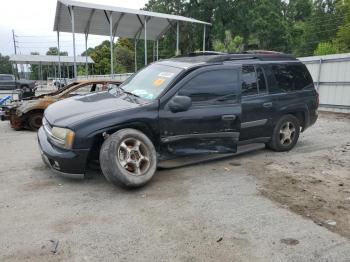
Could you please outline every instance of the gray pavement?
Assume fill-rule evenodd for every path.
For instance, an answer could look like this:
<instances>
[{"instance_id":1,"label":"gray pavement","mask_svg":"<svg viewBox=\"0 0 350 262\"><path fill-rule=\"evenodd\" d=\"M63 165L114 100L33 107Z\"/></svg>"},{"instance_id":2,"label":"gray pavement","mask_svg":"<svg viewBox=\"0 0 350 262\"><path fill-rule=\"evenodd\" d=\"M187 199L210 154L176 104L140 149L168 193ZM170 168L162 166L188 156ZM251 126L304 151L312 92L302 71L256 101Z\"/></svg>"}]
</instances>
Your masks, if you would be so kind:
<instances>
[{"instance_id":1,"label":"gray pavement","mask_svg":"<svg viewBox=\"0 0 350 262\"><path fill-rule=\"evenodd\" d=\"M350 241L290 211L286 208L265 198L258 193L257 184L253 176L248 176L244 166L230 166L229 162L234 158L174 169L158 171L150 184L138 190L125 191L108 183L103 176L97 173L90 180L74 181L59 177L46 168L42 162L38 150L35 133L26 131L17 132L10 129L8 124L0 121L0 261L338 261L350 261Z\"/></svg>"}]
</instances>

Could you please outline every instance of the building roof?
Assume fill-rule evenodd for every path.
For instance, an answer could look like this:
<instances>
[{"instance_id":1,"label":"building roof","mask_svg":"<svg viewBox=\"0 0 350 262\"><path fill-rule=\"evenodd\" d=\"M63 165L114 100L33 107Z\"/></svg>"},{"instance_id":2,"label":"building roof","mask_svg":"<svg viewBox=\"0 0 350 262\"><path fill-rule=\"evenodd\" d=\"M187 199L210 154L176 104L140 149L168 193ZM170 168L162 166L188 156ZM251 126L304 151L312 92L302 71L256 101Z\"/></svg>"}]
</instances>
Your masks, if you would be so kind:
<instances>
[{"instance_id":1,"label":"building roof","mask_svg":"<svg viewBox=\"0 0 350 262\"><path fill-rule=\"evenodd\" d=\"M67 32L72 32L71 17L69 7L74 7L75 33L109 36L110 35L109 20L109 15L112 14L113 36L144 39L144 23L147 18L147 40L159 40L177 21L201 24L206 25L210 25L212 24L191 18L175 15L125 8L95 4L69 0L58 0L57 2L54 26L54 31Z\"/></svg>"},{"instance_id":2,"label":"building roof","mask_svg":"<svg viewBox=\"0 0 350 262\"><path fill-rule=\"evenodd\" d=\"M48 65L59 62L58 56L50 55L26 55L16 54L18 55L13 55L10 57L10 61L14 62L17 64L37 64ZM72 56L60 56L60 60L61 64L66 64L73 65L74 61L74 57ZM84 56L77 56L76 59L77 64L85 64L86 62L86 57ZM87 57L87 63L91 64L95 62L90 58L92 57Z\"/></svg>"}]
</instances>

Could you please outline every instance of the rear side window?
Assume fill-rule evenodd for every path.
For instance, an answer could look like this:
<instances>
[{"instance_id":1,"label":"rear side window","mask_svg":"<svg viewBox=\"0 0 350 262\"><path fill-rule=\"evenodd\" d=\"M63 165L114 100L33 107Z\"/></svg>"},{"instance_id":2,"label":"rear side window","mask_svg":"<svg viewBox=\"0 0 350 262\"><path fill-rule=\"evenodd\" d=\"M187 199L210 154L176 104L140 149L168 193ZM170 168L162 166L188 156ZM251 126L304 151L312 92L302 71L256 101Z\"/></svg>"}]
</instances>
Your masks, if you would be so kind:
<instances>
[{"instance_id":1,"label":"rear side window","mask_svg":"<svg viewBox=\"0 0 350 262\"><path fill-rule=\"evenodd\" d=\"M236 102L237 97L237 93L239 89L238 80L238 70L232 69L219 69L217 70L207 71L199 74L187 82L181 89L178 93L178 95L188 96L191 97L193 103L211 103L216 104L229 103Z\"/></svg>"},{"instance_id":2,"label":"rear side window","mask_svg":"<svg viewBox=\"0 0 350 262\"><path fill-rule=\"evenodd\" d=\"M265 76L263 71L261 67L257 67L256 72L257 72L258 86L259 94L264 93L268 92L267 91Z\"/></svg>"},{"instance_id":3,"label":"rear side window","mask_svg":"<svg viewBox=\"0 0 350 262\"><path fill-rule=\"evenodd\" d=\"M242 96L253 95L254 95L258 94L257 83L257 77L254 66L249 66L251 65L247 66L243 66L242 69Z\"/></svg>"},{"instance_id":4,"label":"rear side window","mask_svg":"<svg viewBox=\"0 0 350 262\"><path fill-rule=\"evenodd\" d=\"M278 90L286 92L291 91L296 91L314 87L313 86L313 81L309 73L304 65L272 65L272 71L276 81L276 87Z\"/></svg>"}]
</instances>

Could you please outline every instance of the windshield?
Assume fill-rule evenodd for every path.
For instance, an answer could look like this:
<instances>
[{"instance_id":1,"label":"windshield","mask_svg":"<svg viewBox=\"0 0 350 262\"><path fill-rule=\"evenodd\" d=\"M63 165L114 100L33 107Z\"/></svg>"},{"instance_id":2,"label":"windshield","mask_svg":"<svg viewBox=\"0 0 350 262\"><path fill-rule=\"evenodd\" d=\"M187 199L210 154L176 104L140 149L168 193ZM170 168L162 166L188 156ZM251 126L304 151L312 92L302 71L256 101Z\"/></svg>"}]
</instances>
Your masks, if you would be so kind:
<instances>
[{"instance_id":1,"label":"windshield","mask_svg":"<svg viewBox=\"0 0 350 262\"><path fill-rule=\"evenodd\" d=\"M152 100L158 97L160 94L176 76L180 73L182 69L180 68L157 64L152 64L135 74L129 78L120 86L123 91L128 92L145 99ZM114 94L118 92L118 88L114 88L110 90L110 93Z\"/></svg>"}]
</instances>

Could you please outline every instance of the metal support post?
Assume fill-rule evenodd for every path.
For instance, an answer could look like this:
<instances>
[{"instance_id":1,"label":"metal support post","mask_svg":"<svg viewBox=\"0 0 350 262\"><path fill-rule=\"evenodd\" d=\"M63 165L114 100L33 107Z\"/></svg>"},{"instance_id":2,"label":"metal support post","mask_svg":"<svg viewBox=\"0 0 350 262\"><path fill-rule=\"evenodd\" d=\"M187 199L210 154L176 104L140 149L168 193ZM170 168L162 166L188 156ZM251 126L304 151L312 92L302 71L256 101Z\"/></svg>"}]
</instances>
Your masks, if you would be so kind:
<instances>
[{"instance_id":1,"label":"metal support post","mask_svg":"<svg viewBox=\"0 0 350 262\"><path fill-rule=\"evenodd\" d=\"M88 34L85 34L85 69L86 79L88 76L88 59L87 48Z\"/></svg>"},{"instance_id":2,"label":"metal support post","mask_svg":"<svg viewBox=\"0 0 350 262\"><path fill-rule=\"evenodd\" d=\"M58 29L57 34L57 38L58 54L58 74L60 80L61 78L61 65L60 50L60 41L59 39L60 33Z\"/></svg>"},{"instance_id":3,"label":"metal support post","mask_svg":"<svg viewBox=\"0 0 350 262\"><path fill-rule=\"evenodd\" d=\"M69 9L70 9L71 19L72 30L73 42L73 48L74 64L73 63L74 70L74 74L73 78L76 78L77 76L77 70L76 55L76 51L75 34L75 25L74 10L74 6L70 6Z\"/></svg>"},{"instance_id":4,"label":"metal support post","mask_svg":"<svg viewBox=\"0 0 350 262\"><path fill-rule=\"evenodd\" d=\"M203 30L203 52L205 52L206 44L206 25L204 25Z\"/></svg>"},{"instance_id":5,"label":"metal support post","mask_svg":"<svg viewBox=\"0 0 350 262\"><path fill-rule=\"evenodd\" d=\"M144 26L144 43L145 53L144 51L145 55L145 66L147 66L147 62L148 64L147 59L148 58L147 51L147 17L145 17Z\"/></svg>"},{"instance_id":6,"label":"metal support post","mask_svg":"<svg viewBox=\"0 0 350 262\"><path fill-rule=\"evenodd\" d=\"M109 22L110 38L110 58L111 62L110 60L111 68L111 74L112 80L114 77L114 66L113 59L114 61L113 54L113 29L112 12L110 12L109 15Z\"/></svg>"},{"instance_id":7,"label":"metal support post","mask_svg":"<svg viewBox=\"0 0 350 262\"><path fill-rule=\"evenodd\" d=\"M135 72L137 72L137 40L138 39L134 38L134 62Z\"/></svg>"},{"instance_id":8,"label":"metal support post","mask_svg":"<svg viewBox=\"0 0 350 262\"><path fill-rule=\"evenodd\" d=\"M322 59L321 57L319 60L318 73L317 78L316 89L318 92L319 88L321 75Z\"/></svg>"},{"instance_id":9,"label":"metal support post","mask_svg":"<svg viewBox=\"0 0 350 262\"><path fill-rule=\"evenodd\" d=\"M176 55L180 55L179 46L179 21L177 21L176 37Z\"/></svg>"}]
</instances>

